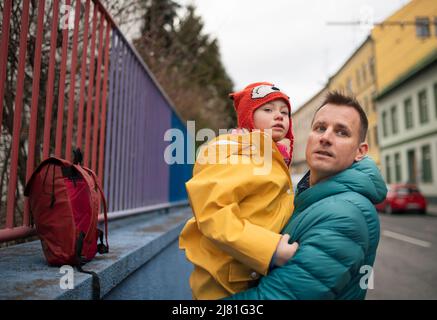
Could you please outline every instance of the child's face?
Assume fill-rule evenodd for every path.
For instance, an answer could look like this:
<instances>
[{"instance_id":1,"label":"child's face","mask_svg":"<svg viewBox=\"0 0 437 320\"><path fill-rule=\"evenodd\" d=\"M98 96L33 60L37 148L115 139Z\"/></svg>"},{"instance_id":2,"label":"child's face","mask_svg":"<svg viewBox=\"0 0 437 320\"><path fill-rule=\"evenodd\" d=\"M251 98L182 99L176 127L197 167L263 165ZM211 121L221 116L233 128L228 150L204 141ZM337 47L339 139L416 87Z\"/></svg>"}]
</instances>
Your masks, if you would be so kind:
<instances>
[{"instance_id":1,"label":"child's face","mask_svg":"<svg viewBox=\"0 0 437 320\"><path fill-rule=\"evenodd\" d=\"M269 102L256 109L253 115L254 125L255 129L272 129L272 137L275 142L279 141L285 137L289 129L289 113L287 105L282 99L278 99Z\"/></svg>"}]
</instances>

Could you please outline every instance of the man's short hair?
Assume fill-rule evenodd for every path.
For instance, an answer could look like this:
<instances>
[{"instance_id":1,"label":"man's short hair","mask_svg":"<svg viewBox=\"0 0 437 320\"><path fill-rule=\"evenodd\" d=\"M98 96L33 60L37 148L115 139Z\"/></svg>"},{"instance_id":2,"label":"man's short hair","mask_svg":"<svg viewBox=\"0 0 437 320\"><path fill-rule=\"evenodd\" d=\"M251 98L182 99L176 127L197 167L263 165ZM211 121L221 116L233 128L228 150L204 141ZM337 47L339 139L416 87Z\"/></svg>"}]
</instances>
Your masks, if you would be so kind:
<instances>
[{"instance_id":1,"label":"man's short hair","mask_svg":"<svg viewBox=\"0 0 437 320\"><path fill-rule=\"evenodd\" d=\"M365 141L368 129L368 119L366 114L360 104L355 97L345 95L338 91L331 91L327 93L327 94L323 102L318 108L314 114L312 122L314 122L315 116L319 110L327 104L333 104L339 106L346 106L350 107L354 109L359 113L360 121L360 143Z\"/></svg>"}]
</instances>

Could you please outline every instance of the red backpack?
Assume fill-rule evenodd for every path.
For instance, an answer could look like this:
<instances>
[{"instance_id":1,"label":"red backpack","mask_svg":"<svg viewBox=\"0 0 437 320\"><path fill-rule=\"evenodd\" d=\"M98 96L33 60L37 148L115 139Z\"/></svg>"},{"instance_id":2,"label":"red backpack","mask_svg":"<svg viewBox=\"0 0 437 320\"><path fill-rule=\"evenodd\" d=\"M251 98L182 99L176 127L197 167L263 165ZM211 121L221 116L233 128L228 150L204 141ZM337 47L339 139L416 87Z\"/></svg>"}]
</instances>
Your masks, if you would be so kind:
<instances>
[{"instance_id":1,"label":"red backpack","mask_svg":"<svg viewBox=\"0 0 437 320\"><path fill-rule=\"evenodd\" d=\"M79 150L75 150L75 159L73 163L63 159L51 157L43 161L33 173L25 188L24 195L29 197L29 206L36 229L36 233L40 238L44 254L49 265L59 266L64 265L72 265L77 267L78 271L93 274L93 284L98 285L98 279L96 273L82 270L81 266L94 258L97 252L101 254L108 252L107 227L107 211L105 198L94 171L80 165L82 155ZM103 232L97 228L101 202L103 202L106 246L103 242ZM96 244L99 238L101 244Z\"/></svg>"}]
</instances>

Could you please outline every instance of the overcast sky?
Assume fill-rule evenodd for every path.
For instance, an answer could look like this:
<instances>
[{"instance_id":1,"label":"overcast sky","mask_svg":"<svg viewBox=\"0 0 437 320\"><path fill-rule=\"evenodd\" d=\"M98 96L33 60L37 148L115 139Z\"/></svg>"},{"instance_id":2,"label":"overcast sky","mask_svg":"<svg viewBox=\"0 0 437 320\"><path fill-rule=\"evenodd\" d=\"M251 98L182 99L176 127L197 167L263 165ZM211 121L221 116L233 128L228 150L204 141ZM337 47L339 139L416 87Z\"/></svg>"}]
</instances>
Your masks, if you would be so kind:
<instances>
[{"instance_id":1,"label":"overcast sky","mask_svg":"<svg viewBox=\"0 0 437 320\"><path fill-rule=\"evenodd\" d=\"M241 89L249 83L260 81L271 81L289 95L295 108L299 107L321 89L327 81L365 39L370 30L359 26L329 26L327 22L362 21L381 21L409 2L408 0L242 0L178 0L182 4L194 3L205 24L205 31L218 39L224 64L237 89Z\"/></svg>"}]
</instances>

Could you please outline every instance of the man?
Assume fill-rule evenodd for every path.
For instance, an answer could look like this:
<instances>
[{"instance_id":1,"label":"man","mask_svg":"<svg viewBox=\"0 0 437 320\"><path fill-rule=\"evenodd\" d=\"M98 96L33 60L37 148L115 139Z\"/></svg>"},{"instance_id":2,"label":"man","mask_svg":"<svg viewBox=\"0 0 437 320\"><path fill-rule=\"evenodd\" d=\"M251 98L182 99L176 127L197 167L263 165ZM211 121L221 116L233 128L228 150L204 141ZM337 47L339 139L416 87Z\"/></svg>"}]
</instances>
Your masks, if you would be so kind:
<instances>
[{"instance_id":1,"label":"man","mask_svg":"<svg viewBox=\"0 0 437 320\"><path fill-rule=\"evenodd\" d=\"M362 108L356 100L336 92L328 93L325 100L314 116L306 150L306 159L310 169L298 185L294 203L295 209L293 216L283 230L283 233L291 235L290 242L299 242L299 248L295 255L284 266L274 269L266 276L260 279L258 286L234 295L229 299L364 299L367 291L365 278L369 278L369 271L374 262L380 234L379 220L374 205L385 198L387 190L384 182L374 162L366 156L368 145L365 141L368 125L368 120Z\"/></svg>"}]
</instances>

